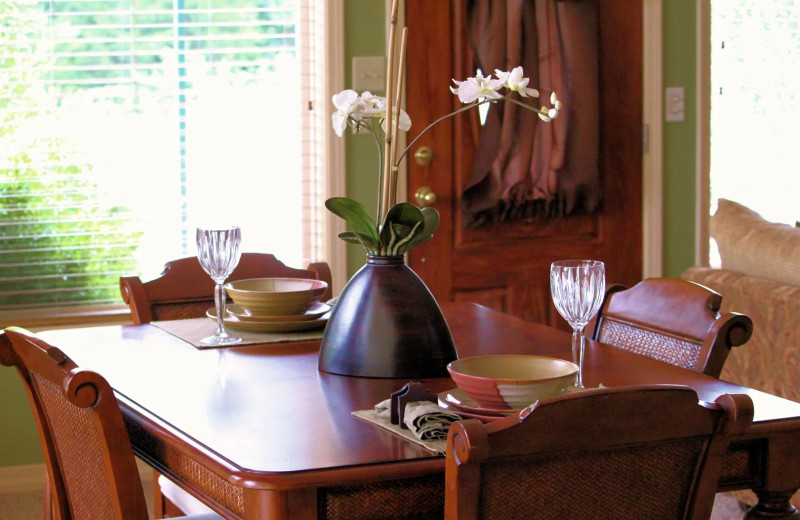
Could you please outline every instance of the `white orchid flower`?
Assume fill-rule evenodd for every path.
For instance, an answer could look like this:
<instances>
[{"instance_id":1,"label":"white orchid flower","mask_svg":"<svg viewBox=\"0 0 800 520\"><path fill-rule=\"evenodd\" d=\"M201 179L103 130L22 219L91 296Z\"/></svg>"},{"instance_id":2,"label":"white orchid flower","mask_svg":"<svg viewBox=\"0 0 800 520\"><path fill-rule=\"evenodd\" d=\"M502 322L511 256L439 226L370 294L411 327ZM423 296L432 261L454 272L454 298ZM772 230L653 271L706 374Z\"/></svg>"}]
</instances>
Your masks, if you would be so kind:
<instances>
[{"instance_id":1,"label":"white orchid flower","mask_svg":"<svg viewBox=\"0 0 800 520\"><path fill-rule=\"evenodd\" d=\"M451 91L458 96L460 101L465 104L473 103L480 98L499 99L503 96L497 92L500 88L504 87L506 83L506 79L492 79L491 75L485 77L479 72L476 77L469 78L465 81L452 80L459 88L450 87Z\"/></svg>"},{"instance_id":2,"label":"white orchid flower","mask_svg":"<svg viewBox=\"0 0 800 520\"><path fill-rule=\"evenodd\" d=\"M562 108L562 104L560 100L558 98L556 92L552 92L550 98L551 105L559 112Z\"/></svg>"},{"instance_id":3,"label":"white orchid flower","mask_svg":"<svg viewBox=\"0 0 800 520\"><path fill-rule=\"evenodd\" d=\"M544 106L541 107L541 111L539 113L539 118L546 122L550 122L557 117L562 107L562 103L557 97L556 93L552 91L550 98L551 103L553 106L549 109Z\"/></svg>"},{"instance_id":4,"label":"white orchid flower","mask_svg":"<svg viewBox=\"0 0 800 520\"><path fill-rule=\"evenodd\" d=\"M539 92L535 89L527 88L530 79L523 77L523 70L521 66L518 66L510 72L504 72L499 70L495 70L496 75L500 78L505 78L506 85L511 91L515 91L519 93L521 97L539 97Z\"/></svg>"},{"instance_id":5,"label":"white orchid flower","mask_svg":"<svg viewBox=\"0 0 800 520\"><path fill-rule=\"evenodd\" d=\"M402 131L407 131L410 129L412 124L409 115L402 109L400 109L400 114L398 124L398 129ZM382 125L382 129L386 132L386 127L385 125L386 121L384 118ZM396 109L394 114L396 117Z\"/></svg>"},{"instance_id":6,"label":"white orchid flower","mask_svg":"<svg viewBox=\"0 0 800 520\"><path fill-rule=\"evenodd\" d=\"M359 101L359 94L350 89L348 89L335 94L332 98L333 104L337 110L332 115L332 126L338 137L342 137L344 130L347 128L348 120L353 112L357 109Z\"/></svg>"},{"instance_id":7,"label":"white orchid flower","mask_svg":"<svg viewBox=\"0 0 800 520\"><path fill-rule=\"evenodd\" d=\"M358 112L366 116L381 116L385 113L386 101L384 97L372 95L370 91L365 91L360 96L359 101Z\"/></svg>"}]
</instances>

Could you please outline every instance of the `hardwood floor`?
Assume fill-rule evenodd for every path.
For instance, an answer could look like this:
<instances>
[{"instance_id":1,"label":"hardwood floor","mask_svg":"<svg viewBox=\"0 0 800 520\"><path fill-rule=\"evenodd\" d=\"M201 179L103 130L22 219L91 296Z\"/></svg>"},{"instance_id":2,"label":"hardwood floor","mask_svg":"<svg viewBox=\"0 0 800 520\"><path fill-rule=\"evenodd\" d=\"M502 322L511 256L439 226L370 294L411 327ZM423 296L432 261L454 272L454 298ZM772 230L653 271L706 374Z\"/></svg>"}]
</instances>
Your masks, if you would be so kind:
<instances>
[{"instance_id":1,"label":"hardwood floor","mask_svg":"<svg viewBox=\"0 0 800 520\"><path fill-rule=\"evenodd\" d=\"M33 491L27 491L7 493L0 493L0 520L42 520L44 516L43 490L35 490ZM153 519L152 493L146 492L145 496L150 514L150 519ZM153 488L149 487L148 491Z\"/></svg>"}]
</instances>

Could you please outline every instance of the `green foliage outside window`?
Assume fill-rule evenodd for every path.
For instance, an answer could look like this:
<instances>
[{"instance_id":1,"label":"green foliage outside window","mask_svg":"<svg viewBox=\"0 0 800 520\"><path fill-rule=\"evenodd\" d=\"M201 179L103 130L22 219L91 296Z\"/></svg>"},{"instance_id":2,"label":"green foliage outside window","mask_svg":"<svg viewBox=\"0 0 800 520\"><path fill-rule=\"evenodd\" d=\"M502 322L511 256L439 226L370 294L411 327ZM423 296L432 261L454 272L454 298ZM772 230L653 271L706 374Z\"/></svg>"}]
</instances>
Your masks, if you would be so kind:
<instances>
[{"instance_id":1,"label":"green foliage outside window","mask_svg":"<svg viewBox=\"0 0 800 520\"><path fill-rule=\"evenodd\" d=\"M121 8L118 1L61 1L14 0L0 3L0 16L5 30L0 31L0 189L0 310L75 303L96 304L121 303L118 282L121 275L140 274L137 255L142 236L138 210L119 201L119 193L108 195L109 187L137 181L97 163L97 144L79 140L69 126L83 113L88 124L106 125L139 154L134 128L161 128L174 123L174 143L185 155L187 108L202 96L194 89L206 87L206 81L233 87L263 78L280 52L295 53L296 31L292 0L211 0L135 0Z\"/></svg>"}]
</instances>

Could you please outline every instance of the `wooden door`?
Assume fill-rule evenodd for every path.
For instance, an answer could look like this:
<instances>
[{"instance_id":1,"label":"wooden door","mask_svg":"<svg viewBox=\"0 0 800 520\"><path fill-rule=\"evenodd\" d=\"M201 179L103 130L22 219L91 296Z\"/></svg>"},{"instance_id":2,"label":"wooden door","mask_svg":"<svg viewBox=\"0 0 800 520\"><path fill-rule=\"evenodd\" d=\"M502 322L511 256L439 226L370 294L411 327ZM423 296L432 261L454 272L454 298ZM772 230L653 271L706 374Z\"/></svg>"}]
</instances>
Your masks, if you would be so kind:
<instances>
[{"instance_id":1,"label":"wooden door","mask_svg":"<svg viewBox=\"0 0 800 520\"><path fill-rule=\"evenodd\" d=\"M469 174L476 145L469 131L469 117L478 118L476 109L445 121L423 136L411 151L408 163L408 192L411 202L420 186L430 187L438 199L433 205L441 214L441 226L434 239L411 250L409 265L421 276L438 300L471 301L530 320L567 328L551 303L548 266L557 259L591 258L606 262L607 283L634 284L642 278L642 0L592 0L598 2L599 38L599 168L603 201L599 213L541 220L497 224L475 229L464 229L460 212L460 195ZM461 105L448 88L454 78L461 80L471 65L463 63L469 54L464 19L465 0L406 0L406 24L409 30L407 68L407 109L415 125L409 133L409 143L427 124ZM433 161L427 166L421 166L412 154L425 145L433 149ZM538 87L535 76L530 86Z\"/></svg>"}]
</instances>

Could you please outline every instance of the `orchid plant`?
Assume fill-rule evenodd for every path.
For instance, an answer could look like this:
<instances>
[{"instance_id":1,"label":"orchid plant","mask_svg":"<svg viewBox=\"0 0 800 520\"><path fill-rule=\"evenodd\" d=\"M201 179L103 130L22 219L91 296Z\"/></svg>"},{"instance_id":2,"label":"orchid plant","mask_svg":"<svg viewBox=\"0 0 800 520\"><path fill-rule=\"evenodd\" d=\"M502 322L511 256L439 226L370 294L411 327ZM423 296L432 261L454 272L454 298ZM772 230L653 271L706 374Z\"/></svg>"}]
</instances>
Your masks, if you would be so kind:
<instances>
[{"instance_id":1,"label":"orchid plant","mask_svg":"<svg viewBox=\"0 0 800 520\"><path fill-rule=\"evenodd\" d=\"M367 90L361 94L349 89L338 93L331 99L336 110L332 115L333 129L340 138L349 126L355 133L365 130L371 133L377 145L381 172L377 212L378 225L368 213L364 205L352 199L344 197L329 198L325 204L330 211L346 221L351 229L338 234L339 238L350 243L361 244L370 256L400 256L415 246L431 239L439 224L439 212L431 207L420 208L408 202L396 203L397 171L402 160L417 141L421 137L439 122L487 103L512 102L536 113L546 123L557 117L562 106L554 91L550 97L550 107L537 107L527 103L522 99L539 98L539 91L528 87L530 79L525 77L521 66L509 71L495 70L495 77L479 74L464 81L453 80L456 86L450 89L465 106L432 122L398 155L394 137L398 131L409 131L412 122L405 111L397 109L402 88L406 33L404 28L396 102L388 109L393 90L391 65L387 72L387 97L376 96ZM391 27L389 64L393 63L394 26L392 22Z\"/></svg>"}]
</instances>

